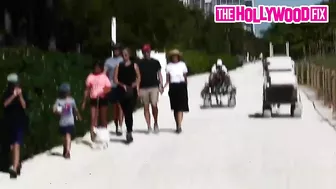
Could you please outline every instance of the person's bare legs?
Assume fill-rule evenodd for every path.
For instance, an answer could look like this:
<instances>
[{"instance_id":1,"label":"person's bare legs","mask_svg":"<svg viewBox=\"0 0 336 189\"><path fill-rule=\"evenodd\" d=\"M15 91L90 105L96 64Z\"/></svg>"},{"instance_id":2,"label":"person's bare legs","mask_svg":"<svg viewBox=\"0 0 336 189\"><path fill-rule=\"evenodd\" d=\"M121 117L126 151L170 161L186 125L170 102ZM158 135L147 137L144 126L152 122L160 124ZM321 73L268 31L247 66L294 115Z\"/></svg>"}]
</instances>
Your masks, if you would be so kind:
<instances>
[{"instance_id":1,"label":"person's bare legs","mask_svg":"<svg viewBox=\"0 0 336 189\"><path fill-rule=\"evenodd\" d=\"M20 144L16 143L11 145L11 150L12 166L12 172L13 170L16 174L17 173L20 165Z\"/></svg>"},{"instance_id":2,"label":"person's bare legs","mask_svg":"<svg viewBox=\"0 0 336 189\"><path fill-rule=\"evenodd\" d=\"M152 110L152 114L154 119L154 125L158 125L158 109L157 104L152 104L151 106Z\"/></svg>"},{"instance_id":3,"label":"person's bare legs","mask_svg":"<svg viewBox=\"0 0 336 189\"><path fill-rule=\"evenodd\" d=\"M158 109L157 104L152 104L151 106L152 110L152 114L154 119L154 133L157 133L155 134L159 133L158 118Z\"/></svg>"},{"instance_id":4,"label":"person's bare legs","mask_svg":"<svg viewBox=\"0 0 336 189\"><path fill-rule=\"evenodd\" d=\"M107 116L108 106L102 106L99 108L100 114L99 113L100 117L100 120L103 127L107 128L108 123Z\"/></svg>"},{"instance_id":5,"label":"person's bare legs","mask_svg":"<svg viewBox=\"0 0 336 189\"><path fill-rule=\"evenodd\" d=\"M65 150L64 158L70 158L71 142L71 135L70 133L66 133L64 136L64 149L65 147L64 152Z\"/></svg>"},{"instance_id":6,"label":"person's bare legs","mask_svg":"<svg viewBox=\"0 0 336 189\"><path fill-rule=\"evenodd\" d=\"M94 141L94 127L96 127L98 123L98 110L95 106L91 106L91 110L90 108L91 114L91 125L90 130L91 140Z\"/></svg>"},{"instance_id":7,"label":"person's bare legs","mask_svg":"<svg viewBox=\"0 0 336 189\"><path fill-rule=\"evenodd\" d=\"M118 108L119 120L119 125L122 126L124 121L124 115L120 104L119 103L117 104Z\"/></svg>"},{"instance_id":8,"label":"person's bare legs","mask_svg":"<svg viewBox=\"0 0 336 189\"><path fill-rule=\"evenodd\" d=\"M183 130L181 130L181 125L183 118L183 112L179 111L174 111L174 117L176 125L176 132L179 133Z\"/></svg>"},{"instance_id":9,"label":"person's bare legs","mask_svg":"<svg viewBox=\"0 0 336 189\"><path fill-rule=\"evenodd\" d=\"M144 115L147 125L149 131L151 128L151 120L150 111L149 107L150 108L149 104L144 104Z\"/></svg>"},{"instance_id":10,"label":"person's bare legs","mask_svg":"<svg viewBox=\"0 0 336 189\"><path fill-rule=\"evenodd\" d=\"M122 135L122 131L123 117L123 113L121 107L119 103L115 103L117 104L113 104L113 115L114 121L116 128L116 133L118 136Z\"/></svg>"},{"instance_id":11,"label":"person's bare legs","mask_svg":"<svg viewBox=\"0 0 336 189\"><path fill-rule=\"evenodd\" d=\"M119 125L119 115L118 108L117 104L112 104L112 113L113 121L116 127Z\"/></svg>"}]
</instances>

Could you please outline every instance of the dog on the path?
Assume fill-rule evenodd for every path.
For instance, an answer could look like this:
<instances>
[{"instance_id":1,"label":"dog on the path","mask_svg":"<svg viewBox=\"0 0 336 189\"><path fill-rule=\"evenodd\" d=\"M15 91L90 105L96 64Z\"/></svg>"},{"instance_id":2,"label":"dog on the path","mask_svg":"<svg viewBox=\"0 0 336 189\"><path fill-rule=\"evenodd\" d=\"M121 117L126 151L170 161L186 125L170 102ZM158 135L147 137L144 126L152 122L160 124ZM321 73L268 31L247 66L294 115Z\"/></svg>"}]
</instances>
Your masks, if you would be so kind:
<instances>
[{"instance_id":1,"label":"dog on the path","mask_svg":"<svg viewBox=\"0 0 336 189\"><path fill-rule=\"evenodd\" d=\"M108 129L104 127L95 127L94 130L95 136L93 144L93 148L96 149L107 149L109 145L110 139L110 135Z\"/></svg>"}]
</instances>

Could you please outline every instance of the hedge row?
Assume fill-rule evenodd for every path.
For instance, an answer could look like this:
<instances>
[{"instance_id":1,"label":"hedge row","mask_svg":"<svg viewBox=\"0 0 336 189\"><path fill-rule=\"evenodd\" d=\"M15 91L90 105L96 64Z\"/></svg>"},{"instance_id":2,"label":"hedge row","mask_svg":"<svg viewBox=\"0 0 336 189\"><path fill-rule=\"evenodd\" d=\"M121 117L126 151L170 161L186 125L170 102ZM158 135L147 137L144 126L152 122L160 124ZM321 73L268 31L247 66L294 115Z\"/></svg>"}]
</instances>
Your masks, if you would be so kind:
<instances>
[{"instance_id":1,"label":"hedge row","mask_svg":"<svg viewBox=\"0 0 336 189\"><path fill-rule=\"evenodd\" d=\"M92 68L92 57L75 54L66 54L54 52L44 52L37 49L25 48L19 49L0 49L0 90L6 89L6 76L10 73L14 72L18 73L20 78L23 89L28 95L30 102L30 106L28 112L30 120L30 125L25 138L25 142L21 152L24 159L28 158L34 155L49 149L57 145L61 144L61 138L58 134L58 118L52 112L52 106L58 94L57 89L60 84L64 82L70 82L72 89L72 93L77 102L78 107L82 100L84 88L85 78ZM237 59L230 56L206 55L208 54L196 51L184 51L184 58L187 63L189 68L192 73L200 73L209 71L213 63L215 63L218 57L222 58L229 70L239 66ZM83 136L88 129L89 125L89 119L85 119L81 122L76 123L76 136ZM6 159L5 150L6 145L4 142L7 136L3 128L0 137L1 141L0 146L0 164L3 164ZM81 112L83 118L89 118L89 111ZM5 127L3 123L0 123L1 128ZM0 115L2 115L2 111L0 108Z\"/></svg>"},{"instance_id":2,"label":"hedge row","mask_svg":"<svg viewBox=\"0 0 336 189\"><path fill-rule=\"evenodd\" d=\"M58 95L57 89L60 84L64 82L69 82L72 88L73 96L77 101L77 105L80 105L83 95L85 79L87 75L92 69L92 58L89 56L84 56L76 54L65 54L54 52L45 52L35 49L28 49L23 48L19 49L0 49L0 90L6 89L6 78L9 73L15 72L19 74L21 84L23 89L28 95L30 106L28 110L30 121L29 127L25 138L25 142L22 151L23 158L27 158L33 155L44 151L56 145L61 143L61 138L58 134L58 118L52 112L52 106ZM76 136L84 135L87 130L89 124L89 120L85 120L76 124ZM0 152L6 153L6 138L5 125L0 123L2 129L0 138L1 140ZM85 110L82 114L84 118L88 118L89 112ZM0 161L1 165L7 158L2 155ZM0 108L0 114L2 117L2 108Z\"/></svg>"},{"instance_id":3,"label":"hedge row","mask_svg":"<svg viewBox=\"0 0 336 189\"><path fill-rule=\"evenodd\" d=\"M203 52L188 50L183 52L183 57L185 61L186 62L190 72L190 74L195 74L200 73L209 72L213 64L216 63L218 58L222 59L223 62L229 70L234 69L242 65L240 64L243 64L239 62L238 58L230 55L221 54L209 55L207 53Z\"/></svg>"}]
</instances>

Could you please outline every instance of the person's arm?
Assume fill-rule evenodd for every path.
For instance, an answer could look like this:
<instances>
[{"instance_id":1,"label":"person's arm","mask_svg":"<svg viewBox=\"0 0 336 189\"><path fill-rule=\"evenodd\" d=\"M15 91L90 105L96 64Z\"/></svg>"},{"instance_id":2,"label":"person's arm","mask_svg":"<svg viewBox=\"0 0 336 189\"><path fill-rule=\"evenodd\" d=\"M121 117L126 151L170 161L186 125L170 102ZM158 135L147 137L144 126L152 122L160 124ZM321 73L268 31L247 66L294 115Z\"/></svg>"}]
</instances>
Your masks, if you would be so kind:
<instances>
[{"instance_id":1,"label":"person's arm","mask_svg":"<svg viewBox=\"0 0 336 189\"><path fill-rule=\"evenodd\" d=\"M6 93L4 97L5 97L3 104L5 108L6 107L11 104L13 100L18 96L16 95L18 94L14 93L11 95L6 95Z\"/></svg>"},{"instance_id":2,"label":"person's arm","mask_svg":"<svg viewBox=\"0 0 336 189\"><path fill-rule=\"evenodd\" d=\"M163 85L164 90L170 83L171 82L170 75L169 65L167 65L166 70L166 82L164 86Z\"/></svg>"},{"instance_id":3,"label":"person's arm","mask_svg":"<svg viewBox=\"0 0 336 189\"><path fill-rule=\"evenodd\" d=\"M75 100L73 98L72 105L73 109L76 115L77 120L82 120L82 118L77 107Z\"/></svg>"},{"instance_id":4,"label":"person's arm","mask_svg":"<svg viewBox=\"0 0 336 189\"><path fill-rule=\"evenodd\" d=\"M57 113L57 110L58 100L57 98L54 104L52 110L53 108L53 113Z\"/></svg>"},{"instance_id":5,"label":"person's arm","mask_svg":"<svg viewBox=\"0 0 336 189\"><path fill-rule=\"evenodd\" d=\"M164 86L162 87L165 88L170 84L170 75L171 74L167 73L166 78L166 82Z\"/></svg>"},{"instance_id":6,"label":"person's arm","mask_svg":"<svg viewBox=\"0 0 336 189\"><path fill-rule=\"evenodd\" d=\"M134 68L136 73L136 80L134 85L136 86L133 86L137 88L137 90L139 90L141 81L141 74L139 68L137 64L134 64Z\"/></svg>"},{"instance_id":7,"label":"person's arm","mask_svg":"<svg viewBox=\"0 0 336 189\"><path fill-rule=\"evenodd\" d=\"M157 61L158 67L157 75L159 79L159 83L160 81L159 86L162 90L163 86L163 80L161 70L162 69L161 65L159 61Z\"/></svg>"},{"instance_id":8,"label":"person's arm","mask_svg":"<svg viewBox=\"0 0 336 189\"><path fill-rule=\"evenodd\" d=\"M185 63L183 65L183 73L185 81L185 83L188 83L187 75L188 73L188 69Z\"/></svg>"},{"instance_id":9,"label":"person's arm","mask_svg":"<svg viewBox=\"0 0 336 189\"><path fill-rule=\"evenodd\" d=\"M109 70L108 63L107 59L104 64L104 74L106 74L107 75Z\"/></svg>"},{"instance_id":10,"label":"person's arm","mask_svg":"<svg viewBox=\"0 0 336 189\"><path fill-rule=\"evenodd\" d=\"M90 74L86 80L85 86L86 86L84 93L84 96L82 104L82 108L84 111L86 104L86 103L88 99L91 89L91 76Z\"/></svg>"},{"instance_id":11,"label":"person's arm","mask_svg":"<svg viewBox=\"0 0 336 189\"><path fill-rule=\"evenodd\" d=\"M23 109L26 109L27 107L26 101L23 94L22 93L21 89L18 90L20 90L19 97L19 101Z\"/></svg>"},{"instance_id":12,"label":"person's arm","mask_svg":"<svg viewBox=\"0 0 336 189\"><path fill-rule=\"evenodd\" d=\"M106 94L110 92L112 88L112 84L109 78L106 76L105 78L105 82L104 93Z\"/></svg>"}]
</instances>

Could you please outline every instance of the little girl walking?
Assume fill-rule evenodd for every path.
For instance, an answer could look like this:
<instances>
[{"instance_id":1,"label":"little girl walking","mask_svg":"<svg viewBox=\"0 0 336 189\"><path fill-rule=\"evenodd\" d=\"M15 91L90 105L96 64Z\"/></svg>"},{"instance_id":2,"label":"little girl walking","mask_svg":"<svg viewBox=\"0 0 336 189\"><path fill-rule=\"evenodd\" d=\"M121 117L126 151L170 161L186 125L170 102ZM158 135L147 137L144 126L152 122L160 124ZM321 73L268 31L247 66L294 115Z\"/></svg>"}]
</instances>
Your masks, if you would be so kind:
<instances>
[{"instance_id":1,"label":"little girl walking","mask_svg":"<svg viewBox=\"0 0 336 189\"><path fill-rule=\"evenodd\" d=\"M94 127L98 127L98 117L100 117L101 123L103 127L107 128L108 120L107 121L108 100L107 95L110 91L112 86L110 81L106 74L104 72L104 66L102 63L96 62L93 66L94 69L92 73L90 73L86 80L86 88L84 94L84 99L82 105L82 109L85 109L88 98L90 98L91 126L90 132L91 134L91 140L93 141L95 140Z\"/></svg>"},{"instance_id":2,"label":"little girl walking","mask_svg":"<svg viewBox=\"0 0 336 189\"><path fill-rule=\"evenodd\" d=\"M54 113L60 115L60 119L59 123L60 127L60 132L63 136L64 137L63 148L63 157L67 159L71 158L70 157L71 141L71 136L74 132L75 122L75 118L74 113L76 114L76 118L77 120L81 120L82 119L77 108L76 103L70 92L70 85L65 83L60 86L59 91L60 95L59 98L57 98L53 108Z\"/></svg>"}]
</instances>

